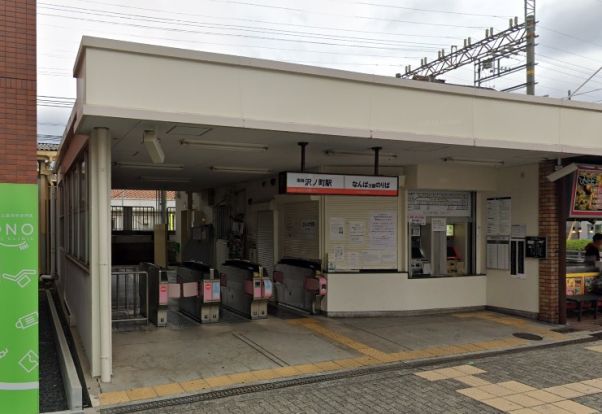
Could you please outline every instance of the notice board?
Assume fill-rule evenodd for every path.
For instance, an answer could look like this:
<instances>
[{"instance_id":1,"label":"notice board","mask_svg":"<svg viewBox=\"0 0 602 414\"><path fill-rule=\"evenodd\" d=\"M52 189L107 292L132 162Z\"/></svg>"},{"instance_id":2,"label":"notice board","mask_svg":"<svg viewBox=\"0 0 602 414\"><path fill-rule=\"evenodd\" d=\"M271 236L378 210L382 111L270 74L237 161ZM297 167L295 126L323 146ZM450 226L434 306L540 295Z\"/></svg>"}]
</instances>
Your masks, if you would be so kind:
<instances>
[{"instance_id":1,"label":"notice board","mask_svg":"<svg viewBox=\"0 0 602 414\"><path fill-rule=\"evenodd\" d=\"M511 197L501 197L499 198L488 198L487 201L487 265L487 269L510 270L510 259L511 249L510 241L512 229L511 216Z\"/></svg>"},{"instance_id":2,"label":"notice board","mask_svg":"<svg viewBox=\"0 0 602 414\"><path fill-rule=\"evenodd\" d=\"M327 197L325 203L326 207L326 227L325 235L328 260L327 267L329 272L346 271L379 270L397 270L398 262L398 198L368 197Z\"/></svg>"}]
</instances>

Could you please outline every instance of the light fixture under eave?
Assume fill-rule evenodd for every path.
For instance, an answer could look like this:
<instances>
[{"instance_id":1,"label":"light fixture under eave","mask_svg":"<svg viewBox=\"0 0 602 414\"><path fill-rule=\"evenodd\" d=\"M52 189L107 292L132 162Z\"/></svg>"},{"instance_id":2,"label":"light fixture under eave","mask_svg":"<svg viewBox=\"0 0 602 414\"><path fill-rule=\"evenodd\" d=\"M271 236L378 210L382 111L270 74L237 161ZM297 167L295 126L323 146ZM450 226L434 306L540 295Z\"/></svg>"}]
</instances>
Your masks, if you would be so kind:
<instances>
[{"instance_id":1,"label":"light fixture under eave","mask_svg":"<svg viewBox=\"0 0 602 414\"><path fill-rule=\"evenodd\" d=\"M450 157L446 157L441 160L446 163L450 163L470 165L481 166L485 166L500 167L505 165L504 161L499 160L481 159L473 159Z\"/></svg>"},{"instance_id":2,"label":"light fixture under eave","mask_svg":"<svg viewBox=\"0 0 602 414\"><path fill-rule=\"evenodd\" d=\"M137 169L143 169L164 170L179 171L184 169L184 166L180 164L157 164L138 162L114 162L113 166L118 168Z\"/></svg>"},{"instance_id":3,"label":"light fixture under eave","mask_svg":"<svg viewBox=\"0 0 602 414\"><path fill-rule=\"evenodd\" d=\"M266 152L269 148L268 146L261 144L238 143L226 142L206 141L191 139L181 139L180 142L181 145L188 145L203 149L210 150L236 151L257 152Z\"/></svg>"},{"instance_id":4,"label":"light fixture under eave","mask_svg":"<svg viewBox=\"0 0 602 414\"><path fill-rule=\"evenodd\" d=\"M333 149L324 151L325 155L330 156L359 156L374 157L374 151L365 151L367 152L359 151L347 151L331 150ZM398 157L398 155L394 153L379 152L379 156L382 158L394 158L394 159Z\"/></svg>"},{"instance_id":5,"label":"light fixture under eave","mask_svg":"<svg viewBox=\"0 0 602 414\"><path fill-rule=\"evenodd\" d=\"M237 167L221 166L211 166L209 170L216 172L232 173L249 174L270 174L272 171L268 169L254 168Z\"/></svg>"},{"instance_id":6,"label":"light fixture under eave","mask_svg":"<svg viewBox=\"0 0 602 414\"><path fill-rule=\"evenodd\" d=\"M165 156L163 149L156 134L155 130L145 130L143 134L143 142L150 157L152 162L156 164L160 164L164 162Z\"/></svg>"},{"instance_id":7,"label":"light fixture under eave","mask_svg":"<svg viewBox=\"0 0 602 414\"><path fill-rule=\"evenodd\" d=\"M140 176L139 179L143 181L153 182L170 183L187 183L191 182L191 178L169 177L164 177L144 176Z\"/></svg>"}]
</instances>

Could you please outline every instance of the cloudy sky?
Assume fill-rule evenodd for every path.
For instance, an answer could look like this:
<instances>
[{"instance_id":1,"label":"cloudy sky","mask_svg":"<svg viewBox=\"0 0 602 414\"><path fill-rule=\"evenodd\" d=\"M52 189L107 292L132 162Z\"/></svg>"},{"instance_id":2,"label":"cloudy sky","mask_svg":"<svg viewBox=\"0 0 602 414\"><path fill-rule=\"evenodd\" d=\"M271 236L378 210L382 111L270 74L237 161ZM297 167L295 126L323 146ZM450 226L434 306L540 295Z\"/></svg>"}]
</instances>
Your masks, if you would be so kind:
<instances>
[{"instance_id":1,"label":"cloudy sky","mask_svg":"<svg viewBox=\"0 0 602 414\"><path fill-rule=\"evenodd\" d=\"M408 65L419 66L421 58L435 59L439 49L462 44L464 38L471 37L473 42L483 37L486 28L493 27L496 33L508 27L508 19L514 15L523 21L523 0L128 0L38 0L38 87L39 140L52 141L62 134L75 94L75 82L72 76L72 69L81 36L88 35L284 61L392 76ZM602 65L602 0L537 0L538 35L536 53L536 94L564 98L569 90L574 90ZM574 99L602 103L602 71L588 83ZM472 84L474 68L470 65L441 76L449 83ZM524 71L489 83L484 86L501 89L524 82ZM524 56L516 56L503 62L508 67L523 64Z\"/></svg>"}]
</instances>

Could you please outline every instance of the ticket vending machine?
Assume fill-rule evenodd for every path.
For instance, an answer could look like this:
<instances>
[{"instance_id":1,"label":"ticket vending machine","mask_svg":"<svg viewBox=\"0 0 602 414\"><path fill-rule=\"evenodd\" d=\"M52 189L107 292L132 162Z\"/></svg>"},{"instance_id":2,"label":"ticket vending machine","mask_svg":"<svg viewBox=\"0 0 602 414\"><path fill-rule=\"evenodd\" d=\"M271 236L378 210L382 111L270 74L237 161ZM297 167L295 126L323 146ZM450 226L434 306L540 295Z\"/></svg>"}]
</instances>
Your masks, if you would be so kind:
<instances>
[{"instance_id":1,"label":"ticket vending machine","mask_svg":"<svg viewBox=\"0 0 602 414\"><path fill-rule=\"evenodd\" d=\"M177 281L181 286L181 296L179 300L179 311L203 323L213 323L219 321L221 293L220 284L220 279L216 278L215 271L207 264L197 261L187 261L177 268Z\"/></svg>"},{"instance_id":2,"label":"ticket vending machine","mask_svg":"<svg viewBox=\"0 0 602 414\"><path fill-rule=\"evenodd\" d=\"M235 259L233 260L227 260L222 266L221 280L222 296L222 304L225 308L253 319L260 319L267 318L268 314L267 306L269 300L272 296L272 280L266 276L263 268L257 264L246 260Z\"/></svg>"},{"instance_id":3,"label":"ticket vending machine","mask_svg":"<svg viewBox=\"0 0 602 414\"><path fill-rule=\"evenodd\" d=\"M327 290L327 283L326 279L321 272L321 265L319 261L291 258L284 258L275 266L274 277L276 292L275 300L278 304L303 310L312 314L318 313L321 309L322 299L326 296Z\"/></svg>"}]
</instances>

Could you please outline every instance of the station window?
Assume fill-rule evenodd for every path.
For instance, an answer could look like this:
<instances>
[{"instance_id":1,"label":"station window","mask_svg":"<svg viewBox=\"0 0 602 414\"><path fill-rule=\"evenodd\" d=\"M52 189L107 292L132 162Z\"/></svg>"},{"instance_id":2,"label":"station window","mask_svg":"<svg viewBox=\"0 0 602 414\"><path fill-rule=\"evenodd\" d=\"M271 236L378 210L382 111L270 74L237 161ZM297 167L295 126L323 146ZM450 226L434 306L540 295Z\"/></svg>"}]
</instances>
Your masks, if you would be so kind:
<instances>
[{"instance_id":1,"label":"station window","mask_svg":"<svg viewBox=\"0 0 602 414\"><path fill-rule=\"evenodd\" d=\"M73 164L69 170L65 175L59 186L60 196L60 208L59 217L62 230L61 235L61 246L68 255L77 260L85 264L89 263L89 244L88 240L89 230L89 175L87 169L87 152L84 152Z\"/></svg>"},{"instance_id":2,"label":"station window","mask_svg":"<svg viewBox=\"0 0 602 414\"><path fill-rule=\"evenodd\" d=\"M409 254L410 260L409 273L411 278L441 277L464 276L474 274L475 242L474 229L475 215L474 194L470 192L440 191L420 191L408 192L408 202Z\"/></svg>"}]
</instances>

